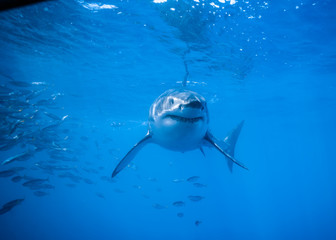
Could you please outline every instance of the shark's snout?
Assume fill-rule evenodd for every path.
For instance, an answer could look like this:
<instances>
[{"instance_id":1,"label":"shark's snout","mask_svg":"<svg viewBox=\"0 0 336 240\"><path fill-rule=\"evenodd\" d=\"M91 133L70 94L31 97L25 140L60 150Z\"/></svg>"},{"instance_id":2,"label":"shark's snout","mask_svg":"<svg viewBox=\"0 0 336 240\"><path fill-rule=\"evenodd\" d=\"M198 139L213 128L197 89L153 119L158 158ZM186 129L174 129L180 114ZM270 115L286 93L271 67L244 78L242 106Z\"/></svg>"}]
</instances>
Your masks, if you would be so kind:
<instances>
[{"instance_id":1,"label":"shark's snout","mask_svg":"<svg viewBox=\"0 0 336 240\"><path fill-rule=\"evenodd\" d=\"M193 100L195 101L192 101L189 103L185 105L185 107L190 108L202 109L204 108L201 102L197 100Z\"/></svg>"},{"instance_id":2,"label":"shark's snout","mask_svg":"<svg viewBox=\"0 0 336 240\"><path fill-rule=\"evenodd\" d=\"M196 100L195 100L193 101L192 101L186 104L181 104L179 105L179 109L182 110L187 109L204 110L204 106L203 105L200 101Z\"/></svg>"}]
</instances>

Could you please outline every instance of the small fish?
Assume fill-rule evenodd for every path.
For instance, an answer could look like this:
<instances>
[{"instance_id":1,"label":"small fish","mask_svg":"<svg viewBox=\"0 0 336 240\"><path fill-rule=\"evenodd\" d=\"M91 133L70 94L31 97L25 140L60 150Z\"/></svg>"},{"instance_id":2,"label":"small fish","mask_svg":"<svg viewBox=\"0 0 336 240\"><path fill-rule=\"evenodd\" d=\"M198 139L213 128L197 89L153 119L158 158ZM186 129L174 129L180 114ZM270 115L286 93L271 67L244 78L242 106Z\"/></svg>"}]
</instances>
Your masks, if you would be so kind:
<instances>
[{"instance_id":1,"label":"small fish","mask_svg":"<svg viewBox=\"0 0 336 240\"><path fill-rule=\"evenodd\" d=\"M184 179L173 179L172 181L175 183L179 183L184 182Z\"/></svg>"},{"instance_id":2,"label":"small fish","mask_svg":"<svg viewBox=\"0 0 336 240\"><path fill-rule=\"evenodd\" d=\"M188 196L189 200L196 202L200 201L205 198L201 196L196 196L190 195Z\"/></svg>"},{"instance_id":3,"label":"small fish","mask_svg":"<svg viewBox=\"0 0 336 240\"><path fill-rule=\"evenodd\" d=\"M199 180L201 178L198 176L194 176L190 177L186 180L189 182L195 182Z\"/></svg>"},{"instance_id":4,"label":"small fish","mask_svg":"<svg viewBox=\"0 0 336 240\"><path fill-rule=\"evenodd\" d=\"M27 169L24 167L13 167L9 170L12 170L16 172L17 172Z\"/></svg>"},{"instance_id":5,"label":"small fish","mask_svg":"<svg viewBox=\"0 0 336 240\"><path fill-rule=\"evenodd\" d=\"M61 121L61 118L57 116L54 114L48 112L44 112L45 115L54 120Z\"/></svg>"},{"instance_id":6,"label":"small fish","mask_svg":"<svg viewBox=\"0 0 336 240\"><path fill-rule=\"evenodd\" d=\"M33 82L30 84L35 85L42 85L43 86L48 84L45 82Z\"/></svg>"},{"instance_id":7,"label":"small fish","mask_svg":"<svg viewBox=\"0 0 336 240\"><path fill-rule=\"evenodd\" d=\"M102 180L112 183L115 183L116 181L116 180L106 176L102 176L101 179Z\"/></svg>"},{"instance_id":8,"label":"small fish","mask_svg":"<svg viewBox=\"0 0 336 240\"><path fill-rule=\"evenodd\" d=\"M152 206L153 208L161 210L161 209L165 209L168 207L155 203L157 204L153 204Z\"/></svg>"},{"instance_id":9,"label":"small fish","mask_svg":"<svg viewBox=\"0 0 336 240\"><path fill-rule=\"evenodd\" d=\"M49 100L44 99L40 100L33 105L37 106L48 106L52 105L52 101L50 100Z\"/></svg>"},{"instance_id":10,"label":"small fish","mask_svg":"<svg viewBox=\"0 0 336 240\"><path fill-rule=\"evenodd\" d=\"M50 184L38 184L36 185L32 185L27 188L30 188L32 190L49 189L53 189L56 187Z\"/></svg>"},{"instance_id":11,"label":"small fish","mask_svg":"<svg viewBox=\"0 0 336 240\"><path fill-rule=\"evenodd\" d=\"M6 86L2 85L0 85L0 94L6 94L7 95L11 93L12 92L14 91Z\"/></svg>"},{"instance_id":12,"label":"small fish","mask_svg":"<svg viewBox=\"0 0 336 240\"><path fill-rule=\"evenodd\" d=\"M48 179L44 179L34 178L36 179L32 179L27 181L22 184L24 186L29 188L33 190L44 189L51 189L55 187L49 184L45 184L46 181L48 181Z\"/></svg>"},{"instance_id":13,"label":"small fish","mask_svg":"<svg viewBox=\"0 0 336 240\"><path fill-rule=\"evenodd\" d=\"M124 193L124 191L120 189L116 188L115 187L114 192L119 193Z\"/></svg>"},{"instance_id":14,"label":"small fish","mask_svg":"<svg viewBox=\"0 0 336 240\"><path fill-rule=\"evenodd\" d=\"M44 170L54 171L52 170L61 171L66 171L74 169L72 168L74 167L63 165L51 165L40 163L35 163L34 165Z\"/></svg>"},{"instance_id":15,"label":"small fish","mask_svg":"<svg viewBox=\"0 0 336 240\"><path fill-rule=\"evenodd\" d=\"M199 183L193 183L193 187L194 186L198 188L202 188L206 187L206 185Z\"/></svg>"},{"instance_id":16,"label":"small fish","mask_svg":"<svg viewBox=\"0 0 336 240\"><path fill-rule=\"evenodd\" d=\"M32 156L32 152L31 151L28 151L21 153L14 156L8 158L1 163L1 165L5 165L10 163L14 161L23 161L27 159Z\"/></svg>"},{"instance_id":17,"label":"small fish","mask_svg":"<svg viewBox=\"0 0 336 240\"><path fill-rule=\"evenodd\" d=\"M49 195L49 193L41 191L36 191L35 190L34 195L40 197L44 196Z\"/></svg>"},{"instance_id":18,"label":"small fish","mask_svg":"<svg viewBox=\"0 0 336 240\"><path fill-rule=\"evenodd\" d=\"M88 141L89 138L86 136L82 136L79 138L83 141Z\"/></svg>"},{"instance_id":19,"label":"small fish","mask_svg":"<svg viewBox=\"0 0 336 240\"><path fill-rule=\"evenodd\" d=\"M16 199L14 200L13 200L4 204L0 210L0 215L1 215L11 210L11 209L19 204L25 200L23 199Z\"/></svg>"},{"instance_id":20,"label":"small fish","mask_svg":"<svg viewBox=\"0 0 336 240\"><path fill-rule=\"evenodd\" d=\"M11 181L16 183L17 182L21 181L21 180L24 178L20 176L16 176L12 178Z\"/></svg>"},{"instance_id":21,"label":"small fish","mask_svg":"<svg viewBox=\"0 0 336 240\"><path fill-rule=\"evenodd\" d=\"M0 172L0 177L9 177L14 175L15 173L16 175L16 172L12 170L5 170Z\"/></svg>"},{"instance_id":22,"label":"small fish","mask_svg":"<svg viewBox=\"0 0 336 240\"><path fill-rule=\"evenodd\" d=\"M9 136L10 135L15 132L15 131L19 125L23 123L25 121L19 120L17 122L13 124L9 132Z\"/></svg>"},{"instance_id":23,"label":"small fish","mask_svg":"<svg viewBox=\"0 0 336 240\"><path fill-rule=\"evenodd\" d=\"M96 195L101 198L104 199L105 199L104 195L101 193L96 192Z\"/></svg>"},{"instance_id":24,"label":"small fish","mask_svg":"<svg viewBox=\"0 0 336 240\"><path fill-rule=\"evenodd\" d=\"M82 168L85 172L90 173L98 174L99 172L99 171L93 168L86 168L82 167Z\"/></svg>"},{"instance_id":25,"label":"small fish","mask_svg":"<svg viewBox=\"0 0 336 240\"><path fill-rule=\"evenodd\" d=\"M36 178L37 179L33 179L29 180L22 184L23 186L27 186L38 185L43 183L47 181L48 181L48 179L44 179Z\"/></svg>"},{"instance_id":26,"label":"small fish","mask_svg":"<svg viewBox=\"0 0 336 240\"><path fill-rule=\"evenodd\" d=\"M82 180L82 177L77 176L69 172L68 172L58 175L60 178L67 178L76 183L77 183L81 182L79 181Z\"/></svg>"},{"instance_id":27,"label":"small fish","mask_svg":"<svg viewBox=\"0 0 336 240\"><path fill-rule=\"evenodd\" d=\"M37 189L35 190L40 189L55 189L55 186L50 184L42 184L33 188L30 189Z\"/></svg>"},{"instance_id":28,"label":"small fish","mask_svg":"<svg viewBox=\"0 0 336 240\"><path fill-rule=\"evenodd\" d=\"M195 222L195 226L199 226L202 222L203 221L196 220Z\"/></svg>"},{"instance_id":29,"label":"small fish","mask_svg":"<svg viewBox=\"0 0 336 240\"><path fill-rule=\"evenodd\" d=\"M45 132L49 132L54 130L58 127L60 126L61 122L57 122L57 123L52 124L41 129L41 132L44 134L48 134Z\"/></svg>"},{"instance_id":30,"label":"small fish","mask_svg":"<svg viewBox=\"0 0 336 240\"><path fill-rule=\"evenodd\" d=\"M148 181L155 182L157 181L157 179L152 177L150 177L149 176Z\"/></svg>"},{"instance_id":31,"label":"small fish","mask_svg":"<svg viewBox=\"0 0 336 240\"><path fill-rule=\"evenodd\" d=\"M184 217L184 213L180 212L176 214L178 215L177 216L180 218Z\"/></svg>"},{"instance_id":32,"label":"small fish","mask_svg":"<svg viewBox=\"0 0 336 240\"><path fill-rule=\"evenodd\" d=\"M176 207L184 207L185 205L186 204L182 201L177 201L172 204L172 205Z\"/></svg>"},{"instance_id":33,"label":"small fish","mask_svg":"<svg viewBox=\"0 0 336 240\"><path fill-rule=\"evenodd\" d=\"M76 186L76 184L70 183L69 183L65 185L68 187L73 188L77 187Z\"/></svg>"},{"instance_id":34,"label":"small fish","mask_svg":"<svg viewBox=\"0 0 336 240\"><path fill-rule=\"evenodd\" d=\"M94 184L94 182L92 180L85 178L84 177L83 181L88 184Z\"/></svg>"},{"instance_id":35,"label":"small fish","mask_svg":"<svg viewBox=\"0 0 336 240\"><path fill-rule=\"evenodd\" d=\"M0 146L0 150L3 151L8 150L15 146L18 140L21 136L15 136L14 138L10 139L4 144Z\"/></svg>"},{"instance_id":36,"label":"small fish","mask_svg":"<svg viewBox=\"0 0 336 240\"><path fill-rule=\"evenodd\" d=\"M19 81L13 80L9 82L11 85L19 87L31 87L31 83L29 83L21 81Z\"/></svg>"}]
</instances>

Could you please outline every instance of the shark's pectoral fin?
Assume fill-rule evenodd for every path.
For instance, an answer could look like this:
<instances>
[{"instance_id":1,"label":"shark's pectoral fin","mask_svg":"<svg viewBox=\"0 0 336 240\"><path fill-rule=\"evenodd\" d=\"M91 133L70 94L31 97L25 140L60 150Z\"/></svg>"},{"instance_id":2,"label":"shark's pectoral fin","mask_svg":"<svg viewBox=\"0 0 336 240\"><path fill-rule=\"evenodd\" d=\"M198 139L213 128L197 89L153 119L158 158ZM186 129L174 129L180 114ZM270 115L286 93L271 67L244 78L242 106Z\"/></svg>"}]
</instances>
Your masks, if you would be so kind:
<instances>
[{"instance_id":1,"label":"shark's pectoral fin","mask_svg":"<svg viewBox=\"0 0 336 240\"><path fill-rule=\"evenodd\" d=\"M202 147L200 147L200 150L204 157L206 157L205 154L205 153Z\"/></svg>"},{"instance_id":2,"label":"shark's pectoral fin","mask_svg":"<svg viewBox=\"0 0 336 240\"><path fill-rule=\"evenodd\" d=\"M243 164L236 160L233 156L228 153L228 151L223 150L223 149L220 145L222 144L208 132L205 136L204 138L210 145L214 147L223 154L234 163L243 168L248 170L248 168L243 165ZM231 166L231 169L230 169L232 172L232 163L230 167L230 164L229 165L229 169Z\"/></svg>"},{"instance_id":3,"label":"shark's pectoral fin","mask_svg":"<svg viewBox=\"0 0 336 240\"><path fill-rule=\"evenodd\" d=\"M119 163L114 170L112 174L112 178L114 177L131 162L135 156L146 144L151 142L152 138L152 137L148 132L147 135L141 140L136 144L133 147L124 157Z\"/></svg>"},{"instance_id":4,"label":"shark's pectoral fin","mask_svg":"<svg viewBox=\"0 0 336 240\"><path fill-rule=\"evenodd\" d=\"M232 162L230 158L227 162L228 166L230 172L232 173L233 169L233 160Z\"/></svg>"}]
</instances>

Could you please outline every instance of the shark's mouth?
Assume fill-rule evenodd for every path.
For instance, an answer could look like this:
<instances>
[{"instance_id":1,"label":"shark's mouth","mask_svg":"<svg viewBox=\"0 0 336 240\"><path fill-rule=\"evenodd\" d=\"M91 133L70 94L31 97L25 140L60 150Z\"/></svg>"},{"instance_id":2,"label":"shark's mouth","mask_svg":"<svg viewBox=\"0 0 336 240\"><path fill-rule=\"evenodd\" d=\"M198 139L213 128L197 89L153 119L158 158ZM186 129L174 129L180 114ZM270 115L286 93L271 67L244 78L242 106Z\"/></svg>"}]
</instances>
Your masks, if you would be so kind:
<instances>
[{"instance_id":1,"label":"shark's mouth","mask_svg":"<svg viewBox=\"0 0 336 240\"><path fill-rule=\"evenodd\" d=\"M177 121L184 122L192 123L197 122L203 120L203 117L187 118L179 116L173 115L166 115L166 118L170 118Z\"/></svg>"}]
</instances>

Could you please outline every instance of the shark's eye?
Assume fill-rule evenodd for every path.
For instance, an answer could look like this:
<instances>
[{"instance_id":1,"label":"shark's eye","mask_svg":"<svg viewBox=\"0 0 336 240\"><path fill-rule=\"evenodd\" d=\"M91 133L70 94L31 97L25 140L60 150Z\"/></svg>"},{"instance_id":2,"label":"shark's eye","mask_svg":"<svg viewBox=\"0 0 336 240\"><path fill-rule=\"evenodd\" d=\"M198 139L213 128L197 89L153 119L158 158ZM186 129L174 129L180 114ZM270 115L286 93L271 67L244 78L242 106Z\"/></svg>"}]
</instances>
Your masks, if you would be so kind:
<instances>
[{"instance_id":1,"label":"shark's eye","mask_svg":"<svg viewBox=\"0 0 336 240\"><path fill-rule=\"evenodd\" d=\"M172 106L174 103L174 99L171 98L169 101L169 102Z\"/></svg>"}]
</instances>

